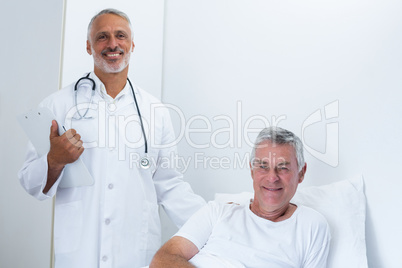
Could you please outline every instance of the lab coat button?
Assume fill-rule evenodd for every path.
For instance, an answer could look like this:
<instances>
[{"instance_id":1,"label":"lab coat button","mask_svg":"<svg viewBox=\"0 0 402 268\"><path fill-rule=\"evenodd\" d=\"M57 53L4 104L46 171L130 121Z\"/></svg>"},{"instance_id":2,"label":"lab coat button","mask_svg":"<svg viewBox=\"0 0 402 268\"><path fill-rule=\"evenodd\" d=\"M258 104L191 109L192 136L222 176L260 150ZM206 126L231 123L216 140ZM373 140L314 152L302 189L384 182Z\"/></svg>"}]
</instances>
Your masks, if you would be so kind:
<instances>
[{"instance_id":1,"label":"lab coat button","mask_svg":"<svg viewBox=\"0 0 402 268\"><path fill-rule=\"evenodd\" d=\"M111 219L106 219L105 222L106 225L109 225L111 221L109 220Z\"/></svg>"},{"instance_id":2,"label":"lab coat button","mask_svg":"<svg viewBox=\"0 0 402 268\"><path fill-rule=\"evenodd\" d=\"M113 189L114 185L112 183L108 185L109 190L110 189Z\"/></svg>"},{"instance_id":3,"label":"lab coat button","mask_svg":"<svg viewBox=\"0 0 402 268\"><path fill-rule=\"evenodd\" d=\"M116 105L113 103L109 104L109 108L108 106L110 112L112 112L112 113L116 111Z\"/></svg>"},{"instance_id":4,"label":"lab coat button","mask_svg":"<svg viewBox=\"0 0 402 268\"><path fill-rule=\"evenodd\" d=\"M105 262L109 259L108 258L105 254L102 258L102 261Z\"/></svg>"}]
</instances>

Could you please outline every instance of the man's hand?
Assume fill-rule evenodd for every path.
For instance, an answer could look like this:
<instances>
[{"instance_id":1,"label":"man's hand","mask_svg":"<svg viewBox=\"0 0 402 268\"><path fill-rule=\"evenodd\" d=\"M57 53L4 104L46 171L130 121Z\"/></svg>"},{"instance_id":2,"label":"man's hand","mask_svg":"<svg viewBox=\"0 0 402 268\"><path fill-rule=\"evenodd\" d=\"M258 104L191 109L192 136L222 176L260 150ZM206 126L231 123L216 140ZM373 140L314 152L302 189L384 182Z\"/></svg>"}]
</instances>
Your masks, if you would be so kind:
<instances>
[{"instance_id":1,"label":"man's hand","mask_svg":"<svg viewBox=\"0 0 402 268\"><path fill-rule=\"evenodd\" d=\"M50 149L47 155L48 167L48 174L47 183L43 191L45 193L51 188L56 181L60 174L66 164L72 163L76 161L84 151L83 143L79 134L73 129L67 130L64 134L60 136L58 132L58 126L57 122L53 119L52 124L50 129L50 133L49 137L50 141Z\"/></svg>"},{"instance_id":2,"label":"man's hand","mask_svg":"<svg viewBox=\"0 0 402 268\"><path fill-rule=\"evenodd\" d=\"M63 168L67 164L75 162L84 151L83 144L81 137L74 129L70 129L66 131L63 135L59 136L58 131L58 127L57 123L54 119L51 126L49 140L50 138L50 149L48 155L48 159L49 165L53 168Z\"/></svg>"}]
</instances>

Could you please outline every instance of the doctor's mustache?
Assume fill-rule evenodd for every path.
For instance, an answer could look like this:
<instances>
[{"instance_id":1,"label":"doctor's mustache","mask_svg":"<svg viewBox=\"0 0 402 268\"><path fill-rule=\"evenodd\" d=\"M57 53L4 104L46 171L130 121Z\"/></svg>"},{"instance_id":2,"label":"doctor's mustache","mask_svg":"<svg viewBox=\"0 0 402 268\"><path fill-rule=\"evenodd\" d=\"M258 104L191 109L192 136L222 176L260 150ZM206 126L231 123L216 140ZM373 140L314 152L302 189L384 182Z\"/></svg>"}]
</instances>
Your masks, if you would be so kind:
<instances>
[{"instance_id":1,"label":"doctor's mustache","mask_svg":"<svg viewBox=\"0 0 402 268\"><path fill-rule=\"evenodd\" d=\"M107 53L108 52L119 52L123 54L124 54L124 50L118 47L113 48L115 49L107 48L101 51L102 56L103 55Z\"/></svg>"}]
</instances>

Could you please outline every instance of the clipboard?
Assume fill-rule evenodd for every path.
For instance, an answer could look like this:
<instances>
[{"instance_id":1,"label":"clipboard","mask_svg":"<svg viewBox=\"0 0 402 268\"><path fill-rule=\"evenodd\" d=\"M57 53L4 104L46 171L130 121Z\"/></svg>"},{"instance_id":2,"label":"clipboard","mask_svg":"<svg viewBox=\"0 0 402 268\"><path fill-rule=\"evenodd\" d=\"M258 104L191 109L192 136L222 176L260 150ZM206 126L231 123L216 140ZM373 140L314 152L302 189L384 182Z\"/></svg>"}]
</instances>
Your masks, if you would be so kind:
<instances>
[{"instance_id":1,"label":"clipboard","mask_svg":"<svg viewBox=\"0 0 402 268\"><path fill-rule=\"evenodd\" d=\"M25 132L35 148L39 156L42 156L48 153L50 148L50 142L49 137L52 120L55 120L55 116L51 110L45 107L41 107L16 116L19 123ZM64 168L64 173L59 185L60 188L67 188L83 186L90 186L94 184L94 180L80 157L78 160L70 164L67 164ZM64 130L60 129L62 127L58 122L59 133L64 133Z\"/></svg>"}]
</instances>

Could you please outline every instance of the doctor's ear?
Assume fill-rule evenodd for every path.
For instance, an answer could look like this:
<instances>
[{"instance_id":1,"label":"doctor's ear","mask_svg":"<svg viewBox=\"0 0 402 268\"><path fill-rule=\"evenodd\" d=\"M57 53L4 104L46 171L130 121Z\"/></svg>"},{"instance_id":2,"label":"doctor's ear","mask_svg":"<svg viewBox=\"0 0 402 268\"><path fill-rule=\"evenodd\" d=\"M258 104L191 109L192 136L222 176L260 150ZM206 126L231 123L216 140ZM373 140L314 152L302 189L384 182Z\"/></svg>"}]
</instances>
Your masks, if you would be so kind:
<instances>
[{"instance_id":1,"label":"doctor's ear","mask_svg":"<svg viewBox=\"0 0 402 268\"><path fill-rule=\"evenodd\" d=\"M87 44L86 49L88 54L91 55L92 55L92 51L90 42L88 41L90 40L87 40Z\"/></svg>"},{"instance_id":2,"label":"doctor's ear","mask_svg":"<svg viewBox=\"0 0 402 268\"><path fill-rule=\"evenodd\" d=\"M132 41L132 45L131 52L133 52L135 47L134 41Z\"/></svg>"}]
</instances>

